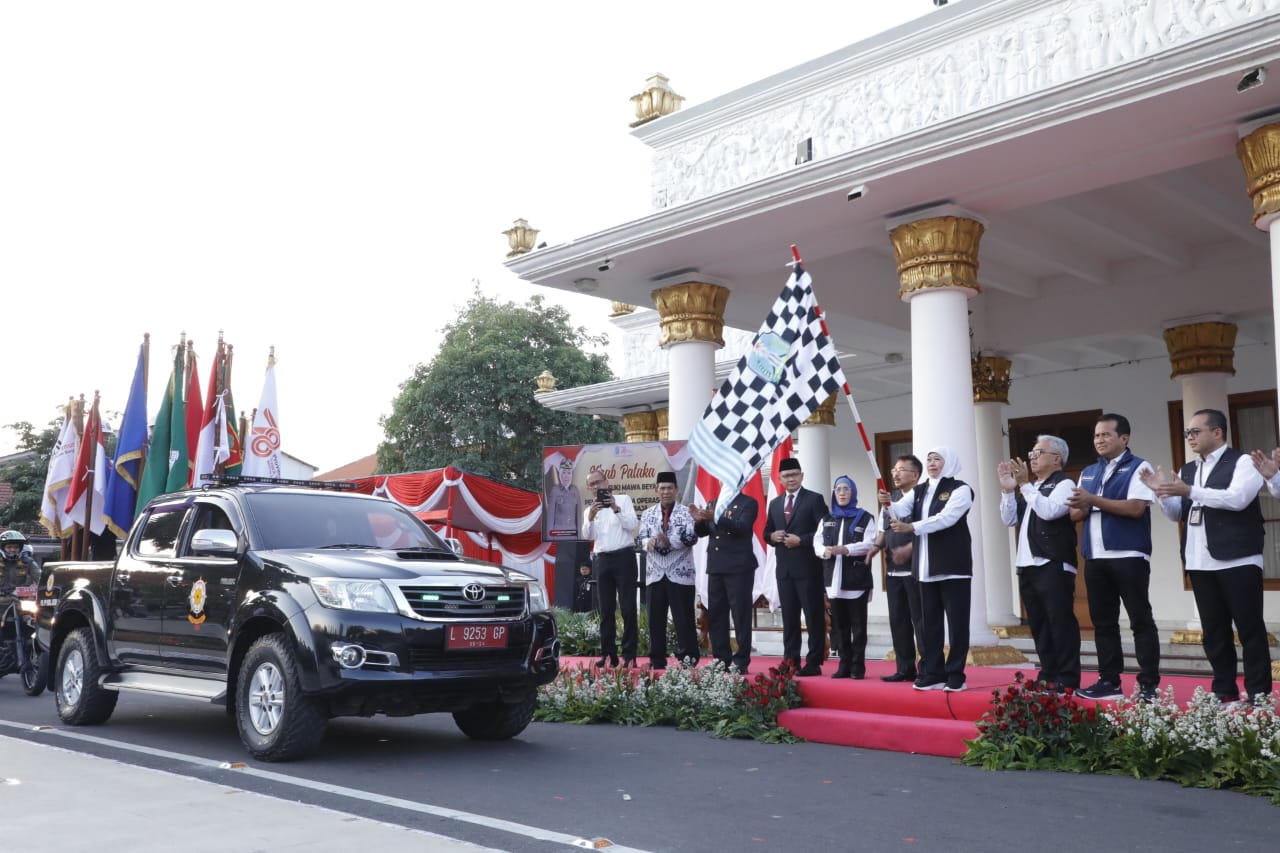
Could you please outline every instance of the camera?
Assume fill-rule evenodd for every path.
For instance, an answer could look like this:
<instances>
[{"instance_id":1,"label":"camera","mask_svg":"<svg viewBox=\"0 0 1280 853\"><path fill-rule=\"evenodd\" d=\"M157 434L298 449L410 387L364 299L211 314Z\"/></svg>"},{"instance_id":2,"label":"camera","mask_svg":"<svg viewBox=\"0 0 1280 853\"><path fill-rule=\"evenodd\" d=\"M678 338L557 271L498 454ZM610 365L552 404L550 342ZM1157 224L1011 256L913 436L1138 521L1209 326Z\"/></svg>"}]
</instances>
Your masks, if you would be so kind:
<instances>
[{"instance_id":1,"label":"camera","mask_svg":"<svg viewBox=\"0 0 1280 853\"><path fill-rule=\"evenodd\" d=\"M606 272L612 269L614 264L613 259L605 259L598 265L597 270L600 272Z\"/></svg>"},{"instance_id":2,"label":"camera","mask_svg":"<svg viewBox=\"0 0 1280 853\"><path fill-rule=\"evenodd\" d=\"M609 504L612 500L612 496L609 489L597 489L596 494L596 501L602 504Z\"/></svg>"}]
</instances>

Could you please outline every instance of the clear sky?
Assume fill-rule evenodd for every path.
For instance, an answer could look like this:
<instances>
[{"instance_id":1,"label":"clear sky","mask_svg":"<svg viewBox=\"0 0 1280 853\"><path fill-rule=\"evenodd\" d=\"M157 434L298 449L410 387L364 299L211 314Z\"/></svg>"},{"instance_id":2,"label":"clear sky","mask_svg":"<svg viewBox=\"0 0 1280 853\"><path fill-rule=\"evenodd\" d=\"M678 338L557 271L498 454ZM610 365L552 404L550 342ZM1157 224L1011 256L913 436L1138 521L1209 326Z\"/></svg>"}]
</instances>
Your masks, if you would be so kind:
<instances>
[{"instance_id":1,"label":"clear sky","mask_svg":"<svg viewBox=\"0 0 1280 853\"><path fill-rule=\"evenodd\" d=\"M53 421L68 396L101 392L105 419L118 427L143 333L152 337L149 411L154 418L180 332L195 340L203 387L219 329L235 347L234 394L241 410L257 406L269 347L275 345L283 450L325 471L374 452L383 435L377 423L416 364L431 361L448 323L474 290L521 303L536 291L569 308L577 324L606 331L607 301L534 288L504 270L505 229L523 216L553 245L648 213L647 148L629 134L630 101L649 75L661 71L690 106L936 10L930 0L819 0L795 6L750 0L651 5L558 0L540 4L504 2L236 2L122 2L3 3L0 9L0 287L3 321L0 423ZM0 455L14 450L14 431L0 428Z\"/></svg>"}]
</instances>

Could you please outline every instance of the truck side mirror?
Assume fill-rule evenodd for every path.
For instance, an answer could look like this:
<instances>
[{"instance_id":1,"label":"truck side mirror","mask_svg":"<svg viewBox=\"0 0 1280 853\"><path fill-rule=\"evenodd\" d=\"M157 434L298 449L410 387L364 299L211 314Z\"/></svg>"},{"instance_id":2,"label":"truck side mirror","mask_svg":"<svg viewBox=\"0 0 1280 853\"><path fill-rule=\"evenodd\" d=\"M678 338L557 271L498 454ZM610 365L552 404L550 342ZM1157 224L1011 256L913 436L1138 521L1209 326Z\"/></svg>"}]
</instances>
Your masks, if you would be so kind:
<instances>
[{"instance_id":1,"label":"truck side mirror","mask_svg":"<svg viewBox=\"0 0 1280 853\"><path fill-rule=\"evenodd\" d=\"M463 556L463 545L460 539L452 537L446 537L445 541L457 556Z\"/></svg>"},{"instance_id":2,"label":"truck side mirror","mask_svg":"<svg viewBox=\"0 0 1280 853\"><path fill-rule=\"evenodd\" d=\"M237 557L239 544L235 531L220 529L203 529L195 532L192 536L188 552L193 556L228 557Z\"/></svg>"}]
</instances>

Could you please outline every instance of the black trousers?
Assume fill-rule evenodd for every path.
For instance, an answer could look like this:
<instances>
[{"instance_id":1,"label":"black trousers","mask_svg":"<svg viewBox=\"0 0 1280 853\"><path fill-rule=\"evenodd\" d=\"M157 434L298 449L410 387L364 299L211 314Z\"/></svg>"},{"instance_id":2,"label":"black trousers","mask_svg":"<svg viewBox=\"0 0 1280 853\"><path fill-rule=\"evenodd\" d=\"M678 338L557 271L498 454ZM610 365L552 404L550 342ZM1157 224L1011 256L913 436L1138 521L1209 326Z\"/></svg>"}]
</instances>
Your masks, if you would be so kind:
<instances>
[{"instance_id":1,"label":"black trousers","mask_svg":"<svg viewBox=\"0 0 1280 853\"><path fill-rule=\"evenodd\" d=\"M600 632L601 648L604 655L618 655L616 619L617 610L621 609L623 624L623 632L621 640L621 656L625 659L635 658L637 646L637 567L634 550L622 549L617 551L597 553L594 558L594 568L597 585L601 618Z\"/></svg>"},{"instance_id":2,"label":"black trousers","mask_svg":"<svg viewBox=\"0 0 1280 853\"><path fill-rule=\"evenodd\" d=\"M1203 628L1203 647L1213 671L1212 690L1221 699L1237 699L1239 695L1236 677L1237 659L1232 632L1232 622L1241 642L1244 665L1244 684L1247 695L1270 694L1272 690L1271 660L1263 614L1263 572L1255 565L1244 565L1221 570L1188 572Z\"/></svg>"},{"instance_id":3,"label":"black trousers","mask_svg":"<svg viewBox=\"0 0 1280 853\"><path fill-rule=\"evenodd\" d=\"M916 651L919 644L919 627L921 619L920 583L911 575L900 576L890 575L886 579L886 589L890 629L898 673L914 678L916 674Z\"/></svg>"},{"instance_id":4,"label":"black trousers","mask_svg":"<svg viewBox=\"0 0 1280 853\"><path fill-rule=\"evenodd\" d=\"M838 652L840 656L839 672L862 678L866 673L865 661L867 638L867 610L871 593L869 589L856 599L830 598L833 632L836 636Z\"/></svg>"},{"instance_id":5,"label":"black trousers","mask_svg":"<svg viewBox=\"0 0 1280 853\"><path fill-rule=\"evenodd\" d=\"M736 666L739 670L746 671L750 665L752 636L752 589L754 581L754 572L744 571L731 573L708 573L708 630L713 656L718 661ZM731 614L738 647L737 652L733 653L729 638L729 623Z\"/></svg>"},{"instance_id":6,"label":"black trousers","mask_svg":"<svg viewBox=\"0 0 1280 853\"><path fill-rule=\"evenodd\" d=\"M678 643L677 657L680 661L690 657L696 664L700 657L695 616L695 587L691 584L678 584L665 577L648 585L649 656L652 668L664 668L667 663L667 616L669 607Z\"/></svg>"},{"instance_id":7,"label":"black trousers","mask_svg":"<svg viewBox=\"0 0 1280 853\"><path fill-rule=\"evenodd\" d=\"M1094 627L1100 679L1118 684L1125 668L1119 623L1120 606L1122 602L1129 619L1134 639L1139 684L1153 688L1160 683L1160 641L1149 597L1150 563L1145 557L1123 558L1085 560L1085 577L1090 615Z\"/></svg>"},{"instance_id":8,"label":"black trousers","mask_svg":"<svg viewBox=\"0 0 1280 853\"><path fill-rule=\"evenodd\" d=\"M807 655L803 664L820 667L824 658L826 614L821 574L816 573L806 576L776 577L783 620L783 657L800 667L801 626L802 611L808 634Z\"/></svg>"},{"instance_id":9,"label":"black trousers","mask_svg":"<svg viewBox=\"0 0 1280 853\"><path fill-rule=\"evenodd\" d=\"M970 640L969 622L971 598L971 580L963 579L923 582L919 584L921 595L921 645L920 676L933 681L945 680L954 684L962 684L965 679L965 666ZM944 647L948 628L950 632L950 646L944 660Z\"/></svg>"},{"instance_id":10,"label":"black trousers","mask_svg":"<svg viewBox=\"0 0 1280 853\"><path fill-rule=\"evenodd\" d=\"M1038 680L1047 684L1075 688L1080 688L1080 629L1074 613L1075 575L1062 569L1060 562L1018 567L1019 589L1040 664Z\"/></svg>"}]
</instances>

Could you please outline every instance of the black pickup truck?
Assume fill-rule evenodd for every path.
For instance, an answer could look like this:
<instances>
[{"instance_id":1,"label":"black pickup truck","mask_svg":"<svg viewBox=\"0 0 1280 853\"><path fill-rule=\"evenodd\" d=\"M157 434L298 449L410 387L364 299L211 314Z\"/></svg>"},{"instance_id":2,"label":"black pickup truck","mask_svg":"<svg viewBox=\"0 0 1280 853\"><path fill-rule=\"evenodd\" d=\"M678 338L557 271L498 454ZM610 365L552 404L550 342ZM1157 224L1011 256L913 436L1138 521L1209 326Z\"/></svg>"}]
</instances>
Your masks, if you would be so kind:
<instances>
[{"instance_id":1,"label":"black pickup truck","mask_svg":"<svg viewBox=\"0 0 1280 853\"><path fill-rule=\"evenodd\" d=\"M538 687L552 680L560 669L557 630L542 583L525 573L462 558L410 512L392 501L358 494L266 484L232 484L164 495L150 502L139 515L116 562L47 562L41 576L37 637L54 664L47 677L62 721L72 725L100 724L110 717L122 691L139 691L223 704L234 716L245 748L259 760L290 760L317 748L329 717L451 712L461 731L476 739L506 739L523 732L533 715Z\"/></svg>"}]
</instances>

